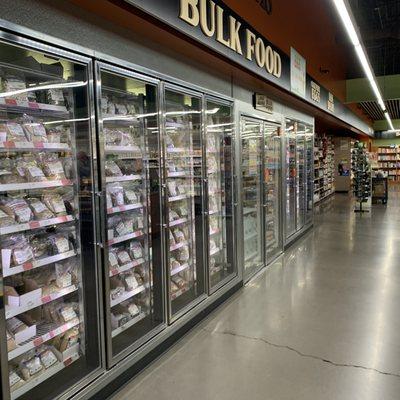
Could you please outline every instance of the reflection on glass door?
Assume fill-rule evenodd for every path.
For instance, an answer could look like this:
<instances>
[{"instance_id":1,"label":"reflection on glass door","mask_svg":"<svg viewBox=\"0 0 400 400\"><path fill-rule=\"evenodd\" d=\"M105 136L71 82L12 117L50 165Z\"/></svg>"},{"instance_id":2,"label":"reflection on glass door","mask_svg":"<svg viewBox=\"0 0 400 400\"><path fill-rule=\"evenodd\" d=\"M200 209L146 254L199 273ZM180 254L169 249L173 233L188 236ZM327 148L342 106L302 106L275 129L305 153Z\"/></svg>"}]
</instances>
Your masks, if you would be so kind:
<instances>
[{"instance_id":1,"label":"reflection on glass door","mask_svg":"<svg viewBox=\"0 0 400 400\"><path fill-rule=\"evenodd\" d=\"M98 91L100 102L98 109L100 123L101 165L101 177L104 198L104 220L105 238L104 249L106 264L105 274L107 335L111 360L125 351L130 350L143 338L163 321L160 256L161 249L160 234L157 226L151 229L152 216L157 219L159 191L154 178L155 172L149 168L158 166L157 85L131 78L119 70L116 72L100 66L98 80L99 84Z\"/></svg>"},{"instance_id":2,"label":"reflection on glass door","mask_svg":"<svg viewBox=\"0 0 400 400\"><path fill-rule=\"evenodd\" d=\"M286 161L286 213L285 217L286 223L286 239L296 232L296 201L297 193L296 189L297 185L297 175L296 152L296 139L297 123L290 120L286 120Z\"/></svg>"},{"instance_id":3,"label":"reflection on glass door","mask_svg":"<svg viewBox=\"0 0 400 400\"><path fill-rule=\"evenodd\" d=\"M306 191L306 175L305 152L305 124L298 123L297 127L296 138L296 166L297 176L296 199L296 230L299 231L304 226L305 222Z\"/></svg>"},{"instance_id":4,"label":"reflection on glass door","mask_svg":"<svg viewBox=\"0 0 400 400\"><path fill-rule=\"evenodd\" d=\"M203 241L202 176L201 107L201 98L171 89L165 89L165 135L163 139L164 146L166 194L166 231L167 267L169 291L169 309L171 318L175 317L186 309L195 300L205 293Z\"/></svg>"},{"instance_id":5,"label":"reflection on glass door","mask_svg":"<svg viewBox=\"0 0 400 400\"><path fill-rule=\"evenodd\" d=\"M92 79L88 72L87 61L73 62L63 58L0 42L0 227L1 269L0 290L2 297L0 330L6 351L1 354L3 380L10 383L4 389L12 399L30 400L34 399L49 400L60 396L100 366L100 351L98 325L97 282L95 247L91 139L89 92L88 82Z\"/></svg>"},{"instance_id":6,"label":"reflection on glass door","mask_svg":"<svg viewBox=\"0 0 400 400\"><path fill-rule=\"evenodd\" d=\"M232 184L233 162L232 140L234 123L233 122L233 106L221 104L215 101L206 101L206 108L206 178L208 190L207 196L208 232L208 262L210 286L211 291L235 273L233 242L233 211Z\"/></svg>"},{"instance_id":7,"label":"reflection on glass door","mask_svg":"<svg viewBox=\"0 0 400 400\"><path fill-rule=\"evenodd\" d=\"M313 213L313 204L314 182L314 170L313 172L314 163L313 159L314 153L314 140L313 127L310 125L306 125L306 132L305 136L306 146L306 169L307 173L306 198L306 224L312 223Z\"/></svg>"},{"instance_id":8,"label":"reflection on glass door","mask_svg":"<svg viewBox=\"0 0 400 400\"><path fill-rule=\"evenodd\" d=\"M280 253L282 246L280 219L280 194L279 194L281 179L281 147L280 128L273 124L265 123L264 126L264 203L265 225L264 229L265 233L266 251L267 263L275 256Z\"/></svg>"},{"instance_id":9,"label":"reflection on glass door","mask_svg":"<svg viewBox=\"0 0 400 400\"><path fill-rule=\"evenodd\" d=\"M263 193L262 184L263 146L262 129L263 125L261 121L252 120L243 118L241 122L242 184L243 221L244 255L244 266L245 274L247 278L254 274L263 264L263 232L262 228L263 222L263 212L262 201Z\"/></svg>"}]
</instances>

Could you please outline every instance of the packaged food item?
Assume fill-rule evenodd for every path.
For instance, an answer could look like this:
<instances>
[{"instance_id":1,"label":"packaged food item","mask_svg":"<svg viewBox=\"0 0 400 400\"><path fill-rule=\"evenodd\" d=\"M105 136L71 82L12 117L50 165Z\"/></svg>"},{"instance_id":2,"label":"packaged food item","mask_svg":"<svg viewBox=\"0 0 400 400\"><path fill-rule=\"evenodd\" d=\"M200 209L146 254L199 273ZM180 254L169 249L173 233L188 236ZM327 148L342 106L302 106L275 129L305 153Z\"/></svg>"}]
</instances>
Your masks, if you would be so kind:
<instances>
[{"instance_id":1,"label":"packaged food item","mask_svg":"<svg viewBox=\"0 0 400 400\"><path fill-rule=\"evenodd\" d=\"M125 293L125 286L123 282L120 278L119 276L114 276L110 278L110 296L112 300L114 300L121 296Z\"/></svg>"},{"instance_id":2,"label":"packaged food item","mask_svg":"<svg viewBox=\"0 0 400 400\"><path fill-rule=\"evenodd\" d=\"M37 198L32 197L27 199L27 203L28 203L31 209L36 220L44 220L54 218L54 214L47 208L45 204Z\"/></svg>"},{"instance_id":3,"label":"packaged food item","mask_svg":"<svg viewBox=\"0 0 400 400\"><path fill-rule=\"evenodd\" d=\"M183 246L182 248L178 249L177 254L177 259L181 262L186 262L189 260L190 256L189 250L188 246Z\"/></svg>"},{"instance_id":4,"label":"packaged food item","mask_svg":"<svg viewBox=\"0 0 400 400\"><path fill-rule=\"evenodd\" d=\"M44 367L46 369L50 368L52 366L58 362L58 360L54 353L49 346L44 346L38 350L41 363Z\"/></svg>"},{"instance_id":5,"label":"packaged food item","mask_svg":"<svg viewBox=\"0 0 400 400\"><path fill-rule=\"evenodd\" d=\"M55 263L56 285L60 288L65 288L70 286L76 282L77 272L77 267L74 259L69 259L62 262Z\"/></svg>"},{"instance_id":6,"label":"packaged food item","mask_svg":"<svg viewBox=\"0 0 400 400\"><path fill-rule=\"evenodd\" d=\"M137 214L129 214L123 216L123 221L126 227L127 231L127 233L133 233L134 231L135 230L142 227L139 223L141 220L141 218L138 218Z\"/></svg>"},{"instance_id":7,"label":"packaged food item","mask_svg":"<svg viewBox=\"0 0 400 400\"><path fill-rule=\"evenodd\" d=\"M117 254L117 250L113 248L110 248L108 252L109 266L110 268L114 268L118 267L119 263L118 262Z\"/></svg>"},{"instance_id":8,"label":"packaged food item","mask_svg":"<svg viewBox=\"0 0 400 400\"><path fill-rule=\"evenodd\" d=\"M71 245L68 239L65 235L61 234L53 234L48 237L48 240L53 254L59 254L64 253L70 250L71 250Z\"/></svg>"},{"instance_id":9,"label":"packaged food item","mask_svg":"<svg viewBox=\"0 0 400 400\"><path fill-rule=\"evenodd\" d=\"M9 217L13 218L16 222L21 223L26 223L33 219L33 215L31 210L28 204L24 199L20 198L16 198L16 199L4 197L0 199L0 206L1 210L5 212Z\"/></svg>"},{"instance_id":10,"label":"packaged food item","mask_svg":"<svg viewBox=\"0 0 400 400\"><path fill-rule=\"evenodd\" d=\"M107 114L108 108L108 97L104 95L102 95L101 100L101 113L103 114Z\"/></svg>"},{"instance_id":11,"label":"packaged food item","mask_svg":"<svg viewBox=\"0 0 400 400\"><path fill-rule=\"evenodd\" d=\"M64 171L63 165L61 161L56 154L52 153L43 153L38 155L40 158L40 162L45 175L48 179L53 180L62 180L67 178Z\"/></svg>"},{"instance_id":12,"label":"packaged food item","mask_svg":"<svg viewBox=\"0 0 400 400\"><path fill-rule=\"evenodd\" d=\"M177 186L175 181L168 181L167 183L168 191L170 196L173 197L177 196L178 192L177 191Z\"/></svg>"},{"instance_id":13,"label":"packaged food item","mask_svg":"<svg viewBox=\"0 0 400 400\"><path fill-rule=\"evenodd\" d=\"M129 251L133 259L138 259L143 257L144 256L143 252L143 248L140 242L135 241L131 241L129 245Z\"/></svg>"},{"instance_id":14,"label":"packaged food item","mask_svg":"<svg viewBox=\"0 0 400 400\"><path fill-rule=\"evenodd\" d=\"M130 319L131 319L137 316L140 312L140 308L132 301L125 301L127 302L122 302L120 308L123 314L128 314Z\"/></svg>"},{"instance_id":15,"label":"packaged food item","mask_svg":"<svg viewBox=\"0 0 400 400\"><path fill-rule=\"evenodd\" d=\"M14 225L16 224L16 222L13 216L11 216L7 215L4 211L0 209L0 227L4 227Z\"/></svg>"},{"instance_id":16,"label":"packaged food item","mask_svg":"<svg viewBox=\"0 0 400 400\"><path fill-rule=\"evenodd\" d=\"M20 365L20 370L24 379L24 380L28 380L38 374L43 370L43 366L40 360L40 359L39 355L34 352L30 352L26 354L26 356L21 360Z\"/></svg>"},{"instance_id":17,"label":"packaged food item","mask_svg":"<svg viewBox=\"0 0 400 400\"><path fill-rule=\"evenodd\" d=\"M129 204L134 204L139 202L140 200L139 196L136 194L135 190L128 188L127 187L124 191L124 195L126 203Z\"/></svg>"},{"instance_id":18,"label":"packaged food item","mask_svg":"<svg viewBox=\"0 0 400 400\"><path fill-rule=\"evenodd\" d=\"M113 184L107 185L107 192L110 194L112 201L113 206L116 207L124 205L124 191L123 186L117 183Z\"/></svg>"},{"instance_id":19,"label":"packaged food item","mask_svg":"<svg viewBox=\"0 0 400 400\"><path fill-rule=\"evenodd\" d=\"M58 349L61 352L63 352L80 342L79 341L80 337L79 333L79 329L78 327L74 327L66 332L65 334L60 337L61 341L60 345Z\"/></svg>"},{"instance_id":20,"label":"packaged food item","mask_svg":"<svg viewBox=\"0 0 400 400\"><path fill-rule=\"evenodd\" d=\"M107 190L106 195L106 205L107 209L111 208L113 207L111 195Z\"/></svg>"},{"instance_id":21,"label":"packaged food item","mask_svg":"<svg viewBox=\"0 0 400 400\"><path fill-rule=\"evenodd\" d=\"M187 285L187 281L184 280L181 276L177 275L176 275L171 278L173 282L177 285L179 289L182 289L186 287Z\"/></svg>"},{"instance_id":22,"label":"packaged food item","mask_svg":"<svg viewBox=\"0 0 400 400\"><path fill-rule=\"evenodd\" d=\"M175 238L171 230L169 232L169 242L170 246L174 246L176 243Z\"/></svg>"},{"instance_id":23,"label":"packaged food item","mask_svg":"<svg viewBox=\"0 0 400 400\"><path fill-rule=\"evenodd\" d=\"M0 159L0 183L4 184L23 183L26 181L23 175L21 175L19 171L16 168L16 164L15 160L8 157L5 157Z\"/></svg>"},{"instance_id":24,"label":"packaged food item","mask_svg":"<svg viewBox=\"0 0 400 400\"><path fill-rule=\"evenodd\" d=\"M23 128L22 128L21 124L18 123L13 121L8 121L6 124L6 130L7 136L6 140L8 141L19 142L26 142L28 141Z\"/></svg>"},{"instance_id":25,"label":"packaged food item","mask_svg":"<svg viewBox=\"0 0 400 400\"><path fill-rule=\"evenodd\" d=\"M140 286L144 284L145 281L143 276L142 276L140 272L135 270L134 272L134 276L138 285Z\"/></svg>"},{"instance_id":26,"label":"packaged food item","mask_svg":"<svg viewBox=\"0 0 400 400\"><path fill-rule=\"evenodd\" d=\"M188 209L186 205L182 205L178 207L177 211L181 218L185 218L188 217Z\"/></svg>"},{"instance_id":27,"label":"packaged food item","mask_svg":"<svg viewBox=\"0 0 400 400\"><path fill-rule=\"evenodd\" d=\"M179 215L178 214L175 210L171 209L169 211L169 220L170 222L175 220L179 219Z\"/></svg>"},{"instance_id":28,"label":"packaged food item","mask_svg":"<svg viewBox=\"0 0 400 400\"><path fill-rule=\"evenodd\" d=\"M60 318L63 323L66 323L78 317L76 310L77 310L77 305L75 304L61 304L57 309L58 314Z\"/></svg>"},{"instance_id":29,"label":"packaged food item","mask_svg":"<svg viewBox=\"0 0 400 400\"><path fill-rule=\"evenodd\" d=\"M16 368L11 368L9 372L9 377L10 387L12 391L13 391L21 387L25 384L25 382L19 375Z\"/></svg>"},{"instance_id":30,"label":"packaged food item","mask_svg":"<svg viewBox=\"0 0 400 400\"><path fill-rule=\"evenodd\" d=\"M122 236L129 234L132 231L129 229L129 225L126 225L124 220L119 216L108 217L108 223L109 229L113 229L115 237Z\"/></svg>"},{"instance_id":31,"label":"packaged food item","mask_svg":"<svg viewBox=\"0 0 400 400\"><path fill-rule=\"evenodd\" d=\"M56 126L50 125L47 131L47 141L50 143L62 143L63 130L62 126Z\"/></svg>"},{"instance_id":32,"label":"packaged food item","mask_svg":"<svg viewBox=\"0 0 400 400\"><path fill-rule=\"evenodd\" d=\"M131 261L131 259L128 253L125 249L121 248L117 253L118 262L120 265L124 265L130 263Z\"/></svg>"},{"instance_id":33,"label":"packaged food item","mask_svg":"<svg viewBox=\"0 0 400 400\"><path fill-rule=\"evenodd\" d=\"M47 206L47 208L57 216L62 216L67 215L66 208L63 199L60 194L57 193L53 191L45 191L44 193L43 191L42 199L43 203Z\"/></svg>"},{"instance_id":34,"label":"packaged food item","mask_svg":"<svg viewBox=\"0 0 400 400\"><path fill-rule=\"evenodd\" d=\"M25 116L22 126L22 127L25 133L25 135L28 141L33 143L40 142L48 142L46 130L44 126L41 122L37 121L30 117Z\"/></svg>"},{"instance_id":35,"label":"packaged food item","mask_svg":"<svg viewBox=\"0 0 400 400\"><path fill-rule=\"evenodd\" d=\"M1 248L11 250L11 264L16 265L20 265L25 263L33 259L33 252L31 247L26 237L22 234L13 235L9 236L3 240L1 244Z\"/></svg>"},{"instance_id":36,"label":"packaged food item","mask_svg":"<svg viewBox=\"0 0 400 400\"><path fill-rule=\"evenodd\" d=\"M14 75L6 75L3 82L3 88L4 92L18 92L18 91L26 89L26 85L25 80L21 77ZM9 98L15 99L17 101L23 101L21 102L28 101L28 99L27 92L21 92L23 93L14 94L9 96Z\"/></svg>"},{"instance_id":37,"label":"packaged food item","mask_svg":"<svg viewBox=\"0 0 400 400\"><path fill-rule=\"evenodd\" d=\"M48 104L61 105L65 105L65 101L63 91L61 88L51 88L46 91L47 97L47 102Z\"/></svg>"},{"instance_id":38,"label":"packaged food item","mask_svg":"<svg viewBox=\"0 0 400 400\"><path fill-rule=\"evenodd\" d=\"M106 160L105 163L105 172L106 176L110 177L121 176L123 175L120 168L119 167L114 160Z\"/></svg>"},{"instance_id":39,"label":"packaged food item","mask_svg":"<svg viewBox=\"0 0 400 400\"><path fill-rule=\"evenodd\" d=\"M119 159L118 158L117 163L123 175L129 175L140 174L143 168L142 159L133 159L135 160L129 159Z\"/></svg>"},{"instance_id":40,"label":"packaged food item","mask_svg":"<svg viewBox=\"0 0 400 400\"><path fill-rule=\"evenodd\" d=\"M12 336L14 336L18 333L20 333L29 328L28 327L28 326L19 319L16 317L12 317L6 321L6 325L7 331L11 333Z\"/></svg>"},{"instance_id":41,"label":"packaged food item","mask_svg":"<svg viewBox=\"0 0 400 400\"><path fill-rule=\"evenodd\" d=\"M139 285L134 274L130 272L126 272L128 273L121 274L121 278L122 278L125 285L126 292L127 291L131 291L138 287Z\"/></svg>"},{"instance_id":42,"label":"packaged food item","mask_svg":"<svg viewBox=\"0 0 400 400\"><path fill-rule=\"evenodd\" d=\"M13 337L9 332L7 328L6 330L7 346L7 351L9 352L17 348L17 346Z\"/></svg>"},{"instance_id":43,"label":"packaged food item","mask_svg":"<svg viewBox=\"0 0 400 400\"><path fill-rule=\"evenodd\" d=\"M170 257L170 266L171 270L175 270L175 269L180 267L181 265L174 257Z\"/></svg>"},{"instance_id":44,"label":"packaged food item","mask_svg":"<svg viewBox=\"0 0 400 400\"><path fill-rule=\"evenodd\" d=\"M119 101L118 100L115 104L116 114L122 115L126 115L128 114L128 110L125 104Z\"/></svg>"},{"instance_id":45,"label":"packaged food item","mask_svg":"<svg viewBox=\"0 0 400 400\"><path fill-rule=\"evenodd\" d=\"M172 281L171 280L170 285L171 293L174 294L179 291L179 287Z\"/></svg>"},{"instance_id":46,"label":"packaged food item","mask_svg":"<svg viewBox=\"0 0 400 400\"><path fill-rule=\"evenodd\" d=\"M17 170L21 176L22 176L29 182L39 182L46 181L47 179L44 174L42 170L34 159L30 158L22 159L17 161Z\"/></svg>"},{"instance_id":47,"label":"packaged food item","mask_svg":"<svg viewBox=\"0 0 400 400\"><path fill-rule=\"evenodd\" d=\"M181 243L186 241L186 238L182 230L178 229L175 229L172 231L175 238L176 243Z\"/></svg>"},{"instance_id":48,"label":"packaged food item","mask_svg":"<svg viewBox=\"0 0 400 400\"><path fill-rule=\"evenodd\" d=\"M47 234L39 233L40 234L36 234L29 237L29 243L31 247L34 257L34 258L38 259L42 257L46 257L48 255L49 251L49 244L47 236Z\"/></svg>"},{"instance_id":49,"label":"packaged food item","mask_svg":"<svg viewBox=\"0 0 400 400\"><path fill-rule=\"evenodd\" d=\"M184 195L187 194L187 185L185 183L181 182L179 182L177 186L178 191L180 195Z\"/></svg>"}]
</instances>

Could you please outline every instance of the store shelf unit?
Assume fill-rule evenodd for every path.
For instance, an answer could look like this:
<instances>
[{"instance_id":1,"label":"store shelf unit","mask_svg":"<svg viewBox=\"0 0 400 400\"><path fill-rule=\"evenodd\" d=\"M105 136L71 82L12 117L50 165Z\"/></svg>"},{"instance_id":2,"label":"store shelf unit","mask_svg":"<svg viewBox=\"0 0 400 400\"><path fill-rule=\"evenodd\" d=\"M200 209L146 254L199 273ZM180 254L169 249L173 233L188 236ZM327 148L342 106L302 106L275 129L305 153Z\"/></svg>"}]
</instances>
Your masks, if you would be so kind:
<instances>
[{"instance_id":1,"label":"store shelf unit","mask_svg":"<svg viewBox=\"0 0 400 400\"><path fill-rule=\"evenodd\" d=\"M334 178L335 158L334 145L332 137L323 133L322 135L316 135L314 143L314 202L317 203L327 198L335 192Z\"/></svg>"},{"instance_id":2,"label":"store shelf unit","mask_svg":"<svg viewBox=\"0 0 400 400\"><path fill-rule=\"evenodd\" d=\"M400 182L400 145L391 145L389 146L381 146L377 149L377 153L378 159L377 158L378 165L373 165L373 171L382 170L387 173L389 181L394 182Z\"/></svg>"},{"instance_id":3,"label":"store shelf unit","mask_svg":"<svg viewBox=\"0 0 400 400\"><path fill-rule=\"evenodd\" d=\"M24 45L16 38L17 43L0 41L0 221L1 278L5 304L1 312L1 340L6 343L5 352L1 352L3 382L8 381L3 388L3 398L23 400L56 398L79 382L92 378L100 367L100 343L98 327L97 276L95 267L90 271L84 266L96 264L94 221L93 186L90 156L92 152L89 95L91 77L89 65L91 60L24 40Z\"/></svg>"}]
</instances>

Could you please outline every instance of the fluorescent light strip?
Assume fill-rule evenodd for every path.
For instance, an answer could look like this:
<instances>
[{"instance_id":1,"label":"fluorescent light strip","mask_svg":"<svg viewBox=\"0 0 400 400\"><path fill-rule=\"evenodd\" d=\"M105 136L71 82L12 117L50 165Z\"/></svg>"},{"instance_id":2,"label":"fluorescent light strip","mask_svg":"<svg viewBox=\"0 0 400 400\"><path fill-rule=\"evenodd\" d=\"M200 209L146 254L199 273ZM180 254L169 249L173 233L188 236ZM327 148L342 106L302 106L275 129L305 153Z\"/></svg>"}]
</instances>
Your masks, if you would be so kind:
<instances>
[{"instance_id":1,"label":"fluorescent light strip","mask_svg":"<svg viewBox=\"0 0 400 400\"><path fill-rule=\"evenodd\" d=\"M346 4L347 4L347 0L333 0L339 15L350 39L355 49L357 55L369 82L373 92L381 109L385 112L385 117L387 120L391 129L393 129L393 125L389 115L386 109L385 104L377 83L376 78L372 70L369 62L355 28L352 19L350 15L350 11Z\"/></svg>"}]
</instances>

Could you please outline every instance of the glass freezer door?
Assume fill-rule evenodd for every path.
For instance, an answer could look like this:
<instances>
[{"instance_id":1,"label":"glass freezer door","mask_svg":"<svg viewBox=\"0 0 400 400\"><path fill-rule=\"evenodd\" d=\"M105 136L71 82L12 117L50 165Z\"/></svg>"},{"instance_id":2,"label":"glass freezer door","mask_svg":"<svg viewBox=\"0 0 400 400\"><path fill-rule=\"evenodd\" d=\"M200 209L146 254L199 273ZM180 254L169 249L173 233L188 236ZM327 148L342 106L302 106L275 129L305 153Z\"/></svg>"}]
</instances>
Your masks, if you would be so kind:
<instances>
[{"instance_id":1,"label":"glass freezer door","mask_svg":"<svg viewBox=\"0 0 400 400\"><path fill-rule=\"evenodd\" d=\"M274 124L264 123L264 209L265 225L266 257L268 263L277 255L282 251L281 225L280 222L280 193L281 171L281 145L280 128Z\"/></svg>"},{"instance_id":2,"label":"glass freezer door","mask_svg":"<svg viewBox=\"0 0 400 400\"><path fill-rule=\"evenodd\" d=\"M296 232L296 206L297 194L296 190L297 184L297 175L296 152L296 139L297 123L287 119L286 124L285 140L286 142L286 196L285 231L286 238L288 238Z\"/></svg>"},{"instance_id":3,"label":"glass freezer door","mask_svg":"<svg viewBox=\"0 0 400 400\"><path fill-rule=\"evenodd\" d=\"M313 204L314 182L314 140L313 127L310 125L306 125L306 134L305 138L306 144L306 172L307 178L306 193L306 224L312 223L313 217Z\"/></svg>"},{"instance_id":4,"label":"glass freezer door","mask_svg":"<svg viewBox=\"0 0 400 400\"><path fill-rule=\"evenodd\" d=\"M159 221L160 198L158 180L158 113L156 84L131 77L118 69L98 64L97 81L100 148L100 160L103 204L103 223L105 274L105 293L107 337L110 364L137 346L155 330L163 321L161 253L161 236L159 225L153 222Z\"/></svg>"},{"instance_id":5,"label":"glass freezer door","mask_svg":"<svg viewBox=\"0 0 400 400\"><path fill-rule=\"evenodd\" d=\"M298 123L296 135L296 161L297 179L297 183L296 194L297 192L296 209L297 217L296 230L298 231L302 229L305 223L306 189L306 174L305 151L305 124Z\"/></svg>"},{"instance_id":6,"label":"glass freezer door","mask_svg":"<svg viewBox=\"0 0 400 400\"><path fill-rule=\"evenodd\" d=\"M8 377L10 398L25 400L51 400L61 395L100 367L97 289L98 285L94 224L92 155L90 113L88 59L75 62L58 56L0 42L0 232L1 268L0 293L4 293L5 307L1 309L0 326L1 339L7 351L1 353L3 378Z\"/></svg>"},{"instance_id":7,"label":"glass freezer door","mask_svg":"<svg viewBox=\"0 0 400 400\"><path fill-rule=\"evenodd\" d=\"M166 185L165 212L167 272L169 292L168 299L170 319L174 319L189 309L192 303L205 294L204 247L203 235L202 158L201 118L202 104L201 98L175 89L166 88L165 93L165 121L163 142L165 166L164 173L164 181Z\"/></svg>"},{"instance_id":8,"label":"glass freezer door","mask_svg":"<svg viewBox=\"0 0 400 400\"><path fill-rule=\"evenodd\" d=\"M262 121L246 119L242 119L241 124L242 184L242 199L243 237L244 269L245 279L248 279L264 265L263 223L263 209L262 205L263 191L262 187L263 183L262 173L263 167L263 142L262 131L263 125Z\"/></svg>"},{"instance_id":9,"label":"glass freezer door","mask_svg":"<svg viewBox=\"0 0 400 400\"><path fill-rule=\"evenodd\" d=\"M206 101L206 151L207 189L208 239L208 257L209 283L211 292L235 273L233 242L233 190L232 186L233 162L233 150L232 141L234 124L233 117L233 106L219 103L215 101Z\"/></svg>"}]
</instances>

